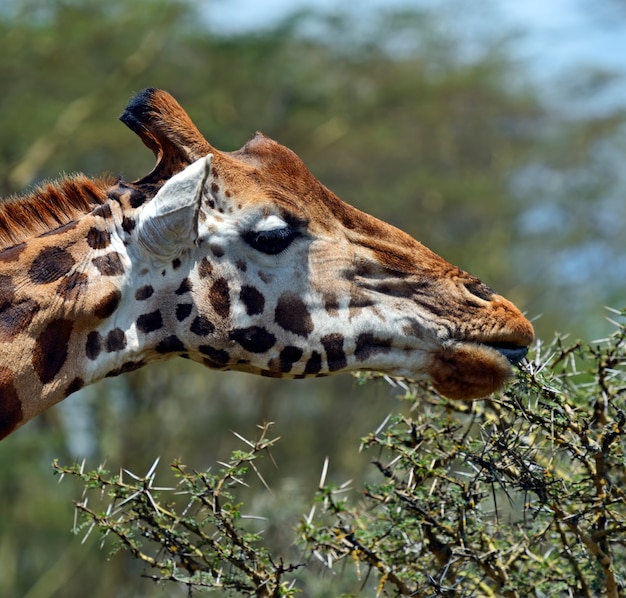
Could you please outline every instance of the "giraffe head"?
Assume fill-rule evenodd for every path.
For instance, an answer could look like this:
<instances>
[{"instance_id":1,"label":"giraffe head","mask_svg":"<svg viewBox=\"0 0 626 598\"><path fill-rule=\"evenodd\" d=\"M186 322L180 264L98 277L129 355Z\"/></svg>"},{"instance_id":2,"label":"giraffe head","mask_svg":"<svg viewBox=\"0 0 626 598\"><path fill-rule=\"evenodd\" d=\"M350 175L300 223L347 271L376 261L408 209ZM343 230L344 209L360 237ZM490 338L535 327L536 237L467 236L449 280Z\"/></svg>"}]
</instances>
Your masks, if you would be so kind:
<instances>
[{"instance_id":1,"label":"giraffe head","mask_svg":"<svg viewBox=\"0 0 626 598\"><path fill-rule=\"evenodd\" d=\"M461 399L484 397L500 387L511 374L511 365L522 359L533 337L532 327L515 306L470 275L439 257L408 235L344 203L316 179L293 152L259 133L237 152L222 152L209 145L174 99L163 91L148 89L131 101L122 118L158 156L155 169L134 183L71 176L0 204L0 439L84 385L177 355L189 358L212 368L238 370L267 376L296 378L367 369L408 377L429 379L444 396Z\"/></svg>"},{"instance_id":2,"label":"giraffe head","mask_svg":"<svg viewBox=\"0 0 626 598\"><path fill-rule=\"evenodd\" d=\"M163 91L149 89L136 96L121 117L157 155L157 165L147 177L130 184L121 183L108 194L119 203L127 221L122 235L133 274L122 278L123 290L117 318L127 337L135 339L136 353L115 374L172 355L183 355L212 368L237 370L274 377L297 378L368 369L405 377L429 379L443 395L457 399L482 398L501 387L511 374L511 365L521 360L533 338L533 328L517 308L476 278L449 263L400 230L350 206L322 185L292 151L259 133L237 152L222 152L209 145L174 99Z\"/></svg>"}]
</instances>

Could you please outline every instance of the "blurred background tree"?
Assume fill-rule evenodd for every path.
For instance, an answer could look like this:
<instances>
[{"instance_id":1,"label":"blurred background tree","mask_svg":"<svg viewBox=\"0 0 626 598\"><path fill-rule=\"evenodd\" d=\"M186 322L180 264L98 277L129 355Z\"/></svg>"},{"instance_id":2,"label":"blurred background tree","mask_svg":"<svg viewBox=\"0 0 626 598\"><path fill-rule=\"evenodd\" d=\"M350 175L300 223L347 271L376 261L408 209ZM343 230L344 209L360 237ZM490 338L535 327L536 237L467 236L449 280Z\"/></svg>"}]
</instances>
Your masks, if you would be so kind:
<instances>
[{"instance_id":1,"label":"blurred background tree","mask_svg":"<svg viewBox=\"0 0 626 598\"><path fill-rule=\"evenodd\" d=\"M416 2L414 9L365 14L300 12L259 31L238 33L217 31L203 2L188 0L108 0L5 0L0 7L0 195L6 196L64 172L115 173L132 180L146 173L154 164L150 152L116 119L133 93L148 85L167 89L179 100L208 139L221 150L237 149L258 129L296 150L316 176L348 202L406 230L435 251L479 277L527 310L540 336L550 339L555 329L590 338L605 334L603 305L622 307L626 263L623 234L626 218L623 159L626 144L623 107L582 111L580 97L592 98L615 81L616 74L588 67L566 74L549 89L537 82L517 51L519 38L498 19L497 3ZM367 457L357 452L359 440L390 412L402 409L388 385L371 383L359 388L349 376L317 381L286 382L211 372L180 360L87 388L25 427L0 445L0 594L35 598L83 596L87 587L94 598L151 595L152 585L138 578L136 566L119 554L104 569L96 541L81 545L71 535L73 487L53 485L51 460L87 457L93 465L106 458L108 469L146 470L158 455L166 463L181 456L189 466L207 467L238 444L229 429L253 437L255 424L271 420L281 441L273 453L279 469L267 475L275 495L254 494L247 506L270 517L270 542L290 542L292 528L314 495L323 457L331 455L331 474L339 481L368 476Z\"/></svg>"}]
</instances>

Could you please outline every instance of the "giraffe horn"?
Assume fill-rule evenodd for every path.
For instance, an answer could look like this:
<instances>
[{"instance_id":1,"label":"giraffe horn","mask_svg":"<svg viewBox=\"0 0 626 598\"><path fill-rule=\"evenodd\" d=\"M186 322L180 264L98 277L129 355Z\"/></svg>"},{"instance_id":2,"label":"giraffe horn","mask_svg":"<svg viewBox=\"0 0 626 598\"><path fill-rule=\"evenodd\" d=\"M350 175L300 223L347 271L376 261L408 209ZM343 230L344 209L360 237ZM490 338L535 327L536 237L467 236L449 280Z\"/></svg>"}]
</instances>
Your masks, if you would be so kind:
<instances>
[{"instance_id":1,"label":"giraffe horn","mask_svg":"<svg viewBox=\"0 0 626 598\"><path fill-rule=\"evenodd\" d=\"M144 144L154 152L157 161L155 167L149 174L133 183L135 185L155 185L159 187L166 181L192 163L214 150L195 126L185 111L169 93L155 88L146 88L133 97L120 117L121 121L140 137Z\"/></svg>"}]
</instances>

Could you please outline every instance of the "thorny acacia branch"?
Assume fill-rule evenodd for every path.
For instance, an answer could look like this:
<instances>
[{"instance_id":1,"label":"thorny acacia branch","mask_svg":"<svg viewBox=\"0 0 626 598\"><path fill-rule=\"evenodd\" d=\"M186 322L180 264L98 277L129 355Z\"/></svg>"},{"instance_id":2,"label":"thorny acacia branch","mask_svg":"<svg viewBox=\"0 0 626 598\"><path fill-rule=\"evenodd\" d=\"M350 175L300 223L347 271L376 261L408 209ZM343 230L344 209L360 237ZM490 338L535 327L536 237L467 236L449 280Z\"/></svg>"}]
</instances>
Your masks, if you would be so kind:
<instances>
[{"instance_id":1,"label":"thorny acacia branch","mask_svg":"<svg viewBox=\"0 0 626 598\"><path fill-rule=\"evenodd\" d=\"M443 400L426 385L384 378L401 390L408 407L404 415L391 416L363 440L361 449L370 453L377 478L362 489L357 501L346 484L338 487L325 483L329 463L325 463L316 503L296 531L308 566L321 561L326 568L345 573L352 569L361 580L363 595L441 596L533 596L562 595L619 597L626 591L626 328L621 324L611 337L591 345L555 340L550 346L539 345L505 393L470 404ZM101 469L84 474L82 466L55 469L81 478L87 487L105 492L109 500L102 511L90 506L85 496L76 506L85 518L81 529L97 527L149 567L149 577L184 584L191 591L228 590L244 596L294 596L301 565L287 565L263 546L259 535L245 530L235 494L252 470L267 487L254 462L276 442L267 438L269 426L262 426L257 441L242 439L247 450L236 452L216 473L191 471L179 462L172 466L178 482L171 488L155 487L155 465L145 476L113 475ZM360 382L378 376L359 375Z\"/></svg>"}]
</instances>

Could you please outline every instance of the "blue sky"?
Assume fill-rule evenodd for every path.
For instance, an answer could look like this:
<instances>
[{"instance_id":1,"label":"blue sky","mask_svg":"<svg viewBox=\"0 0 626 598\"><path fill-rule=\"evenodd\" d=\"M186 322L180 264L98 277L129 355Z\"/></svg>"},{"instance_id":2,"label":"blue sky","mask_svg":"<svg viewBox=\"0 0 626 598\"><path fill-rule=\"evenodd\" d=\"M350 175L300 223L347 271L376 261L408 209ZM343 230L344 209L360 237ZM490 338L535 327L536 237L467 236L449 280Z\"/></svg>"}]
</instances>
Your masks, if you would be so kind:
<instances>
[{"instance_id":1,"label":"blue sky","mask_svg":"<svg viewBox=\"0 0 626 598\"><path fill-rule=\"evenodd\" d=\"M621 20L616 11L612 15L610 7L612 0L605 0L604 4L587 0L527 0L523 2L512 0L499 0L498 5L502 6L503 12L511 23L529 28L530 40L536 52L535 59L540 60L548 58L558 64L570 65L580 61L596 62L608 67L626 72L626 11L622 11Z\"/></svg>"},{"instance_id":2,"label":"blue sky","mask_svg":"<svg viewBox=\"0 0 626 598\"><path fill-rule=\"evenodd\" d=\"M619 4L614 0L604 0L600 3L590 0L475 0L473 10L477 10L482 1L486 11L493 10L511 25L529 29L528 43L545 58L544 52L549 52L553 60L565 63L588 58L601 61L605 64L625 69L626 43L626 11L622 9L620 21L618 9L611 10L612 4ZM216 28L238 31L250 30L265 26L298 9L309 8L332 10L342 5L334 0L224 0L210 0L207 9ZM435 0L359 0L358 12L363 14L381 8L446 4Z\"/></svg>"}]
</instances>

